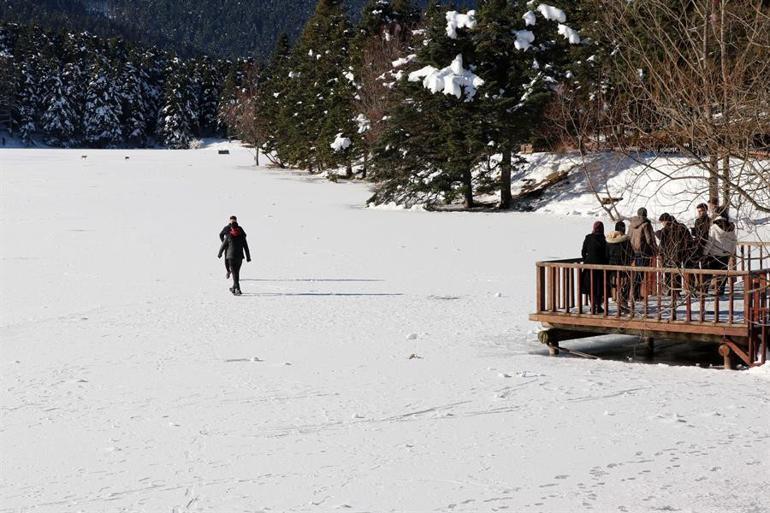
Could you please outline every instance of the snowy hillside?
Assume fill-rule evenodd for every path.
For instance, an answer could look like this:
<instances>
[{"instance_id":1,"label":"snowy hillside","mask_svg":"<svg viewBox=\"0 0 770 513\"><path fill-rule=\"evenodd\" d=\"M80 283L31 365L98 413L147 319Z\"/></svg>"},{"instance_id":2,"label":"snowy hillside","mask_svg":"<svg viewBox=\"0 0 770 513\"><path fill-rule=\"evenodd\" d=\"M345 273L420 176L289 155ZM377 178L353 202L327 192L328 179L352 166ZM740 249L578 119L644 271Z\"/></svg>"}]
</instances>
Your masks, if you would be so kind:
<instances>
[{"instance_id":1,"label":"snowy hillside","mask_svg":"<svg viewBox=\"0 0 770 513\"><path fill-rule=\"evenodd\" d=\"M668 212L688 225L695 214L695 205L707 200L706 180L702 178L704 172L695 167L685 157L648 154L632 154L628 156L620 153L602 152L590 154L584 158L577 154L536 153L522 156L527 160L513 176L512 195L522 198L517 208L548 214L594 216L608 215L599 203L601 199L611 198L619 200L615 203L616 214L623 218L631 218L639 207L646 207L655 221L662 212ZM745 232L743 238L753 240L770 238L770 216L754 209L746 203L736 210L734 205L731 215L738 220ZM527 191L538 191L543 193L526 195ZM672 180L670 176L691 178ZM762 162L765 168L770 168L770 162Z\"/></svg>"},{"instance_id":2,"label":"snowy hillside","mask_svg":"<svg viewBox=\"0 0 770 513\"><path fill-rule=\"evenodd\" d=\"M758 512L770 510L770 399L770 368L731 373L707 367L716 357L715 347L696 350L696 357L682 357L688 346L661 343L659 356L646 362L631 339L575 342L571 347L596 350L605 359L549 358L534 336L538 327L526 319L533 306L535 260L575 256L593 218L536 213L438 213L362 208L371 193L363 183L333 183L300 173L253 167L251 153L232 144L222 156L215 145L192 151L0 149L0 399L0 512L298 512L363 511L562 512ZM244 264L242 298L228 293L217 234L232 213L238 215L247 233L254 261Z\"/></svg>"}]
</instances>

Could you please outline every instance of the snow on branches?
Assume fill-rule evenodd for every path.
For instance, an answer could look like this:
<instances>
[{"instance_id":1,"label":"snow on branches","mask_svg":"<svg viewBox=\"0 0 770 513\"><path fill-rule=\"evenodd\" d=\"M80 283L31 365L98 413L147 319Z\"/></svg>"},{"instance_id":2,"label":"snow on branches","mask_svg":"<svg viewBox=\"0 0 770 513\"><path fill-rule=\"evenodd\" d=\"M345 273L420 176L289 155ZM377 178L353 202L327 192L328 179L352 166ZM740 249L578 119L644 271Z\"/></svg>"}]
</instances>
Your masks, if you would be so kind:
<instances>
[{"instance_id":1,"label":"snow on branches","mask_svg":"<svg viewBox=\"0 0 770 513\"><path fill-rule=\"evenodd\" d=\"M536 9L546 20L557 22L557 28L558 34L564 37L571 44L576 45L581 43L581 39L577 31L565 24L567 18L564 11L556 7L546 4L539 4ZM535 39L534 34L528 30L521 30L513 32L516 37L515 47L520 50L525 51L531 46ZM536 25L536 16L534 12L530 10L525 13L522 17L526 26L532 26Z\"/></svg>"},{"instance_id":2,"label":"snow on branches","mask_svg":"<svg viewBox=\"0 0 770 513\"><path fill-rule=\"evenodd\" d=\"M566 15L563 10L556 7L545 4L539 4L537 9L545 19L562 23L566 23Z\"/></svg>"},{"instance_id":3,"label":"snow on branches","mask_svg":"<svg viewBox=\"0 0 770 513\"><path fill-rule=\"evenodd\" d=\"M342 151L350 147L352 143L351 139L344 137L340 131L336 136L334 141L329 146L336 152Z\"/></svg>"},{"instance_id":4,"label":"snow on branches","mask_svg":"<svg viewBox=\"0 0 770 513\"><path fill-rule=\"evenodd\" d=\"M447 95L453 95L459 99L462 95L463 88L466 96L466 101L471 101L477 92L477 88L484 84L484 80L479 77L469 70L463 69L463 59L461 54L458 54L450 65L442 69L438 69L432 66L426 66L409 74L408 79L411 82L417 82L422 80L423 86L428 89L434 94L440 91Z\"/></svg>"},{"instance_id":5,"label":"snow on branches","mask_svg":"<svg viewBox=\"0 0 770 513\"><path fill-rule=\"evenodd\" d=\"M458 39L457 30L463 28L471 30L476 26L475 10L470 10L465 14L461 14L456 11L450 11L446 13L447 24L446 29L447 36L452 39Z\"/></svg>"}]
</instances>

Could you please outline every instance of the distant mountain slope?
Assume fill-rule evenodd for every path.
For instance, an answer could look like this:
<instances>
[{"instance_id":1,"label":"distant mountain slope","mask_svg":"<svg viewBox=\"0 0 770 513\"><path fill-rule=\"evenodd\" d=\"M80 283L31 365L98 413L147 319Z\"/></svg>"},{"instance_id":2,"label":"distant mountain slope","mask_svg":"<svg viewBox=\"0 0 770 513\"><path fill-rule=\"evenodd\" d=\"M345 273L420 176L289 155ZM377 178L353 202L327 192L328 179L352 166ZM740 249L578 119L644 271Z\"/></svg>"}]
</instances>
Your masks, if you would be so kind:
<instances>
[{"instance_id":1,"label":"distant mountain slope","mask_svg":"<svg viewBox=\"0 0 770 513\"><path fill-rule=\"evenodd\" d=\"M168 0L34 0L0 0L0 19L22 23L35 23L50 29L86 30L105 37L120 37L173 50L185 56L202 53L220 57L241 57L255 55L262 59L270 54L279 35L286 32L293 39L298 35L315 7L317 0L200 0L190 1ZM367 0L347 0L348 11L354 18L358 17ZM474 4L473 0L455 1L455 5ZM418 0L416 4L424 5L427 0Z\"/></svg>"}]
</instances>

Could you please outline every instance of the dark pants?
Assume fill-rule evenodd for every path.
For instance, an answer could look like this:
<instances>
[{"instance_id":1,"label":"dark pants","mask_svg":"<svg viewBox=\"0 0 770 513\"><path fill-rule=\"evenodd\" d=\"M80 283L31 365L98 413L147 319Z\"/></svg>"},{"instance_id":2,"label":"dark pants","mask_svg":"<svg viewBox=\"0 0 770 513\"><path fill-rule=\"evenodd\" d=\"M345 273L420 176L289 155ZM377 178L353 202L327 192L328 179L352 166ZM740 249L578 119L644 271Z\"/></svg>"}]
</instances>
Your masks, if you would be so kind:
<instances>
[{"instance_id":1,"label":"dark pants","mask_svg":"<svg viewBox=\"0 0 770 513\"><path fill-rule=\"evenodd\" d=\"M233 289L240 291L239 276L243 260L241 259L226 259L226 263L229 267L229 271L232 273L233 285Z\"/></svg>"},{"instance_id":2,"label":"dark pants","mask_svg":"<svg viewBox=\"0 0 770 513\"><path fill-rule=\"evenodd\" d=\"M224 259L224 262L225 268L228 274L231 272L230 266L230 262L229 259Z\"/></svg>"},{"instance_id":3,"label":"dark pants","mask_svg":"<svg viewBox=\"0 0 770 513\"><path fill-rule=\"evenodd\" d=\"M728 270L730 256L721 257L711 256L706 259L706 268L714 270ZM720 295L724 295L727 280L723 275L713 276L716 280L714 292ZM712 275L706 275L706 287L708 287L708 282L712 279Z\"/></svg>"},{"instance_id":4,"label":"dark pants","mask_svg":"<svg viewBox=\"0 0 770 513\"><path fill-rule=\"evenodd\" d=\"M641 287L642 281L645 275L641 272L636 272L634 275L633 292L633 296L636 300L641 299ZM646 256L636 253L634 259L634 265L637 267L649 267L651 263L651 257Z\"/></svg>"},{"instance_id":5,"label":"dark pants","mask_svg":"<svg viewBox=\"0 0 770 513\"><path fill-rule=\"evenodd\" d=\"M582 292L588 296L590 301L591 311L592 313L596 313L600 310L604 300L604 275L603 271L597 270L582 270L581 281Z\"/></svg>"},{"instance_id":6,"label":"dark pants","mask_svg":"<svg viewBox=\"0 0 770 513\"><path fill-rule=\"evenodd\" d=\"M615 291L615 300L619 305L626 306L629 298L630 284L630 277L628 271L611 271L608 275L609 287Z\"/></svg>"}]
</instances>

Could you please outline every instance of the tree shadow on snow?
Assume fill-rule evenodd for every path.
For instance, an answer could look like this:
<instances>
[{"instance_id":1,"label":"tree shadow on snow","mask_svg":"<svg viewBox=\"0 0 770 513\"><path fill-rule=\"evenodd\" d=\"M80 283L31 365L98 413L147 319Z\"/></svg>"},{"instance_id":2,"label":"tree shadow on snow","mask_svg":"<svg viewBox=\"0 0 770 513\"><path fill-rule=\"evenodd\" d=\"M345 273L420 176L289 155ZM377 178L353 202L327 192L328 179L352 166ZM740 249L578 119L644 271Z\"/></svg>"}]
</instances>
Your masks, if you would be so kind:
<instances>
[{"instance_id":1,"label":"tree shadow on snow","mask_svg":"<svg viewBox=\"0 0 770 513\"><path fill-rule=\"evenodd\" d=\"M297 293L267 292L262 293L243 293L242 296L261 297L279 297L284 296L288 297L293 296L322 297L336 296L337 297L359 297L366 296L379 297L402 296L404 295L401 293L333 293L335 292L327 293L303 292Z\"/></svg>"},{"instance_id":2,"label":"tree shadow on snow","mask_svg":"<svg viewBox=\"0 0 770 513\"><path fill-rule=\"evenodd\" d=\"M276 279L267 278L261 279L252 279L240 278L241 282L251 281L256 282L381 282L386 281L381 279L366 279L344 278L298 278Z\"/></svg>"}]
</instances>

